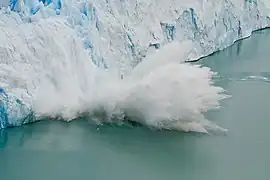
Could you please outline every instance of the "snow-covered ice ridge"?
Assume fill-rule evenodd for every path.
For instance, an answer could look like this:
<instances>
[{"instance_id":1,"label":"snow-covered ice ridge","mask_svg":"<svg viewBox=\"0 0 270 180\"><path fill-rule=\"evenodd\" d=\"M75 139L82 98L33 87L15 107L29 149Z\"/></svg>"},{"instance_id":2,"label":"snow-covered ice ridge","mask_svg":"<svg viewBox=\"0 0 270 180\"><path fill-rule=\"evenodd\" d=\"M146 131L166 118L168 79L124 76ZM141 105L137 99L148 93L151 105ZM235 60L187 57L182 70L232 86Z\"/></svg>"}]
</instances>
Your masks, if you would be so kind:
<instances>
[{"instance_id":1,"label":"snow-covered ice ridge","mask_svg":"<svg viewBox=\"0 0 270 180\"><path fill-rule=\"evenodd\" d=\"M68 120L76 117L77 113L88 111L94 112L99 104L103 106L104 110L112 115L121 113L122 108L131 114L138 112L147 120L143 123L152 126L162 123L163 127L168 128L190 130L204 132L215 127L205 119L202 113L219 106L219 101L225 98L223 89L213 86L212 78L213 74L209 69L182 64L170 64L179 57L182 61L195 60L231 45L235 41L249 36L255 30L270 26L270 3L266 0L247 0L243 1L227 0L132 0L0 0L0 124L0 128L24 124L43 116L60 117ZM158 55L152 55L157 49L161 49ZM173 44L168 48L162 48L167 44ZM173 121L176 119L184 119L185 121ZM118 79L125 75L124 81ZM138 104L137 99L142 99ZM152 112L160 112L158 115ZM162 119L168 120L163 123ZM180 42L175 44L170 42Z\"/></svg>"},{"instance_id":2,"label":"snow-covered ice ridge","mask_svg":"<svg viewBox=\"0 0 270 180\"><path fill-rule=\"evenodd\" d=\"M14 11L23 11L27 15L32 14L32 16L24 17L29 21L35 21L41 18L45 18L59 14L66 17L68 23L84 41L85 47L88 50L96 64L107 68L114 67L120 68L125 74L129 70L155 49L175 40L179 41L190 40L194 42L193 49L186 60L195 60L232 45L237 40L250 36L252 31L268 27L270 26L270 0L161 0L10 0L10 5ZM9 0L0 0L4 2Z\"/></svg>"}]
</instances>

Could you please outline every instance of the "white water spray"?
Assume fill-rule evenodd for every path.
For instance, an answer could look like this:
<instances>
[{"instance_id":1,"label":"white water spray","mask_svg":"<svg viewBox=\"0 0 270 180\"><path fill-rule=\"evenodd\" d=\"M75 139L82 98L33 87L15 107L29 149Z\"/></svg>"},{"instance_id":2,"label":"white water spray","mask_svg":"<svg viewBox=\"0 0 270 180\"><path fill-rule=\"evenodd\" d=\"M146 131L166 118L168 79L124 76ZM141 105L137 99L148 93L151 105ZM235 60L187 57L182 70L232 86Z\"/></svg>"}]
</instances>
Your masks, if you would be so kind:
<instances>
[{"instance_id":1,"label":"white water spray","mask_svg":"<svg viewBox=\"0 0 270 180\"><path fill-rule=\"evenodd\" d=\"M215 87L211 80L213 73L210 69L183 63L192 46L190 42L169 44L146 58L128 74L122 80L117 73L117 69L107 70L96 67L84 49L81 41L76 36L72 29L68 27L62 18L52 18L29 24L21 24L16 28L6 25L0 26L1 30L0 38L2 43L0 56L1 64L1 85L10 97L17 97L23 102L23 106L27 107L23 114L18 109L15 101L9 105L9 115L13 115L9 120L9 124L20 124L20 116L27 114L26 110L33 111L35 118L50 117L54 118L60 117L66 120L71 120L86 113L93 117L97 117L100 122L106 122L123 121L125 117L150 127L190 131L206 132L210 130L223 130L204 118L203 113L211 109L218 108L220 100L226 97L222 88Z\"/></svg>"}]
</instances>

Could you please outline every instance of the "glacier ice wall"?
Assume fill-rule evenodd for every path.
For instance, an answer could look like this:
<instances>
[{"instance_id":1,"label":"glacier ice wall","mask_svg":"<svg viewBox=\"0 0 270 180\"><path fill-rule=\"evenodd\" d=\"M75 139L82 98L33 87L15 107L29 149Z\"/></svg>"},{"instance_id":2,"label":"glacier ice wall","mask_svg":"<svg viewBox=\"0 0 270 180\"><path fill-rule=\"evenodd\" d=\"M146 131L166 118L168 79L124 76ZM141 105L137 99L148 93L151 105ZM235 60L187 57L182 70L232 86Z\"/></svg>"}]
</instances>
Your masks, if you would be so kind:
<instances>
[{"instance_id":1,"label":"glacier ice wall","mask_svg":"<svg viewBox=\"0 0 270 180\"><path fill-rule=\"evenodd\" d=\"M0 27L0 41L5 42L0 45L0 87L4 88L0 90L0 120L1 128L19 125L40 119L44 117L59 118L66 120L71 120L81 115L88 115L98 122L121 122L127 118L148 126L158 128L205 132L212 130L225 130L205 119L203 113L210 109L218 108L220 101L226 97L222 88L214 86L212 80L213 73L210 69L183 63L179 63L179 58L183 61L193 44L188 41L184 43L170 43L148 56L132 70L130 74L121 79L114 69L105 70L97 67L84 48L81 40L77 38L76 34L65 22L62 17L42 19L34 23L26 23L14 25L7 23Z\"/></svg>"},{"instance_id":2,"label":"glacier ice wall","mask_svg":"<svg viewBox=\"0 0 270 180\"><path fill-rule=\"evenodd\" d=\"M64 15L68 17L68 21L72 27L76 29L78 33L84 40L86 46L97 62L106 67L117 67L126 73L146 56L154 50L174 40L180 41L191 40L194 42L194 49L186 59L193 60L202 57L231 45L236 40L241 39L250 35L252 31L270 26L270 3L266 0L256 1L248 0L223 0L219 1L209 0L183 0L179 1L149 0L124 0L110 1L106 0L74 1L68 4L63 1L64 6L69 7L62 10ZM111 61L112 59L117 61Z\"/></svg>"},{"instance_id":3,"label":"glacier ice wall","mask_svg":"<svg viewBox=\"0 0 270 180\"><path fill-rule=\"evenodd\" d=\"M0 24L0 62L1 66L0 71L0 106L3 110L0 112L2 119L1 127L18 125L34 120L32 116L33 107L35 107L35 112L37 116L41 104L43 109L54 108L54 111L50 111L52 117L61 116L58 112L62 112L66 105L68 107L72 106L71 102L76 105L82 93L89 90L93 81L96 69L88 55L85 51L83 45L71 28L70 28L60 19L47 19L41 20L37 23L17 24L15 22L9 23ZM43 97L49 101L43 101L39 106L32 103L39 101L38 97ZM56 106L51 106L52 102ZM76 94L76 96L71 95Z\"/></svg>"},{"instance_id":4,"label":"glacier ice wall","mask_svg":"<svg viewBox=\"0 0 270 180\"><path fill-rule=\"evenodd\" d=\"M76 112L72 112L73 109L80 109L81 100L86 98L84 93L96 88L96 84L97 68L108 69L115 75L113 81L120 86L116 77L131 76L136 72L145 74L152 69L148 67L156 61L152 58L150 62L148 56L172 41L181 43L179 50L186 50L186 45L192 48L181 58L186 61L195 60L231 45L235 41L249 36L255 30L270 26L270 2L266 0L182 0L177 1L171 0L167 1L163 0L0 0L0 87L0 118L0 128L16 125L28 122L32 119L33 111L42 115L49 113L53 117L62 116L73 117ZM147 58L148 64L139 68L131 70ZM51 102L47 98L48 94L56 100ZM210 80L205 77L204 81L209 85ZM203 71L202 75L211 73L207 71ZM38 102L46 102L44 106L40 103L33 105ZM163 57L162 66L166 64ZM210 91L214 94L221 91ZM76 92L77 96L70 96ZM107 80L105 74L103 80ZM217 97L214 102L219 101ZM157 72L165 72L161 70Z\"/></svg>"},{"instance_id":5,"label":"glacier ice wall","mask_svg":"<svg viewBox=\"0 0 270 180\"><path fill-rule=\"evenodd\" d=\"M76 30L78 36L83 39L85 48L87 49L93 60L98 66L106 68L116 68L124 74L128 72L136 65L147 55L153 51L170 42L175 40L179 41L192 40L194 44L192 52L187 56L187 60L195 60L227 47L237 40L247 37L255 30L270 26L270 2L267 0L188 0L175 1L171 0L167 1L161 0L62 0L10 0L12 7L16 5L15 11L21 12L24 16L24 21L36 21L41 18L46 18L57 15L64 16L71 27Z\"/></svg>"}]
</instances>

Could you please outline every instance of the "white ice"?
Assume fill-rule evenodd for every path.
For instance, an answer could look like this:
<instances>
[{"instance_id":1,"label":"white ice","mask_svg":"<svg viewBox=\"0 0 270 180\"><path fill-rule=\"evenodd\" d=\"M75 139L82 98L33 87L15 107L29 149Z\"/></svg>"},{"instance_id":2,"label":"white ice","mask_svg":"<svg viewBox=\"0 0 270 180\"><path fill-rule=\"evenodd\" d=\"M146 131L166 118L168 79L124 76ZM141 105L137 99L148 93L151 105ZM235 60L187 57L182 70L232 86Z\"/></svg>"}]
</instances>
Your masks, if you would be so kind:
<instances>
[{"instance_id":1,"label":"white ice","mask_svg":"<svg viewBox=\"0 0 270 180\"><path fill-rule=\"evenodd\" d=\"M211 109L219 107L219 102L224 98L223 89L214 86L211 79L213 74L210 69L187 64L183 61L197 59L231 45L234 41L248 36L255 30L268 27L270 23L270 3L265 0L258 1L254 0L245 1L227 0L216 1L212 0L167 1L157 0L105 0L76 0L46 1L45 6L42 2L20 0L13 12L7 7L8 1L0 0L0 66L0 86L8 94L9 102L2 94L1 99L8 112L8 125L19 125L30 121L24 117L31 113L36 119L44 116L59 117L70 120L86 112L93 116L102 109L105 113L103 121L112 121L126 115L146 125L161 128L206 132L206 131L219 128L204 118L203 113Z\"/></svg>"}]
</instances>

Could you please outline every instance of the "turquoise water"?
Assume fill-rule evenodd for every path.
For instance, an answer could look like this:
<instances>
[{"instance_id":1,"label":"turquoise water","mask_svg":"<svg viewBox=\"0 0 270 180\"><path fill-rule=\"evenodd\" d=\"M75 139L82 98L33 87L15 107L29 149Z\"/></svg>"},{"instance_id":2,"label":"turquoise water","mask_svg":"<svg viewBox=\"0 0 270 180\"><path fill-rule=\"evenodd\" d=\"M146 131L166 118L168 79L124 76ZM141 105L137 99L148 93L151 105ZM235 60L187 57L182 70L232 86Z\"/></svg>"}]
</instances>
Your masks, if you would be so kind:
<instances>
[{"instance_id":1,"label":"turquoise water","mask_svg":"<svg viewBox=\"0 0 270 180\"><path fill-rule=\"evenodd\" d=\"M86 179L97 180L162 180L166 179L171 180L260 180L270 179L270 139L270 58L270 43L270 30L257 32L250 38L236 43L231 47L204 59L198 63L211 67L214 71L219 72L219 77L215 78L216 83L226 89L232 97L222 103L223 107L219 110L207 113L207 117L223 127L229 129L228 135L202 135L194 133L168 132L155 132L143 127L119 127L107 126L97 129L85 119L68 123L57 121L44 121L20 127L0 131L0 175L2 180L15 180L19 179L36 180L82 180Z\"/></svg>"}]
</instances>

